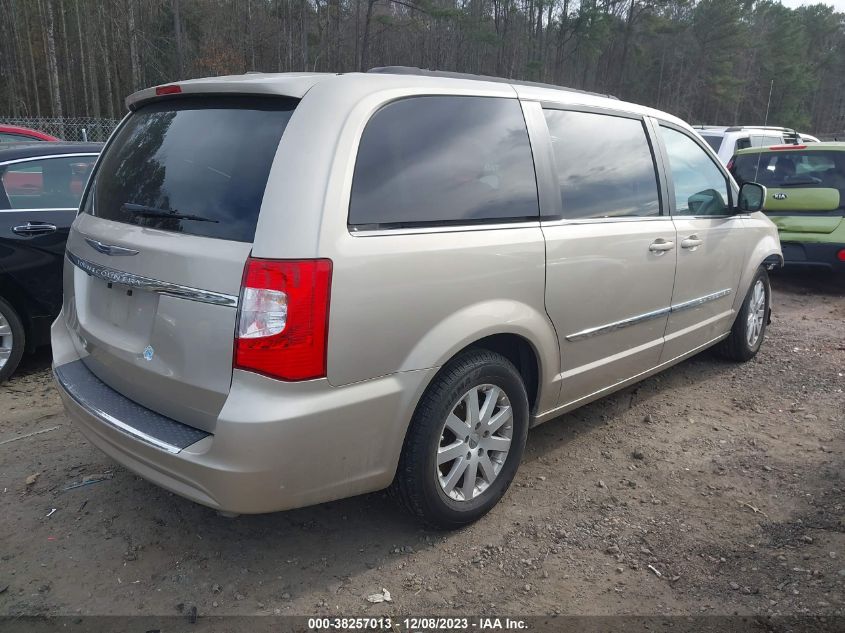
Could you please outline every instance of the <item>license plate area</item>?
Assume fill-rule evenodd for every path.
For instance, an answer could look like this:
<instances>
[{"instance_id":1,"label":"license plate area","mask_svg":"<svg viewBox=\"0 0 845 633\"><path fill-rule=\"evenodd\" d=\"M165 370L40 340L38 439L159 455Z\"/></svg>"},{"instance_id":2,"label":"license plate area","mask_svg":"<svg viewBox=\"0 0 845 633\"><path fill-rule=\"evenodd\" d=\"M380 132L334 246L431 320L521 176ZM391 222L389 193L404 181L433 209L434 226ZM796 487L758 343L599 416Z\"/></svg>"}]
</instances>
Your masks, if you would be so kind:
<instances>
[{"instance_id":1,"label":"license plate area","mask_svg":"<svg viewBox=\"0 0 845 633\"><path fill-rule=\"evenodd\" d=\"M132 329L132 321L149 323L153 322L157 304L157 295L135 288L103 280L91 278L94 289L92 295L95 314L115 325L124 325Z\"/></svg>"},{"instance_id":2,"label":"license plate area","mask_svg":"<svg viewBox=\"0 0 845 633\"><path fill-rule=\"evenodd\" d=\"M90 339L96 331L96 337L103 342L124 350L139 353L148 343L155 323L159 299L159 295L144 290L95 277L80 269L76 269L74 282L77 300L77 312L83 329Z\"/></svg>"}]
</instances>

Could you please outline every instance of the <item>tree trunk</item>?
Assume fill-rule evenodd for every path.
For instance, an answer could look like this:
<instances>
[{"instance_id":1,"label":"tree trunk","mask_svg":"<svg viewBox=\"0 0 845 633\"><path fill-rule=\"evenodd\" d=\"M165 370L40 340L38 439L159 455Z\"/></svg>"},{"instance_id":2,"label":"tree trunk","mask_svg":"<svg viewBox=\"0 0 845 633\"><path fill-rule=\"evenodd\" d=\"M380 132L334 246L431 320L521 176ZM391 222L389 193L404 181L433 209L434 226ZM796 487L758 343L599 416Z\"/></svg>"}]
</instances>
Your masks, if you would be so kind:
<instances>
[{"instance_id":1,"label":"tree trunk","mask_svg":"<svg viewBox=\"0 0 845 633\"><path fill-rule=\"evenodd\" d=\"M109 118L115 118L114 99L111 68L112 66L108 34L108 27L105 16L103 4L97 4L100 30L100 43L102 55L101 60L104 71L104 81L106 104L106 112Z\"/></svg>"},{"instance_id":2,"label":"tree trunk","mask_svg":"<svg viewBox=\"0 0 845 633\"><path fill-rule=\"evenodd\" d=\"M175 79L179 80L184 77L184 54L182 34L182 28L180 10L180 0L172 0L173 25L176 49L176 75Z\"/></svg>"},{"instance_id":3,"label":"tree trunk","mask_svg":"<svg viewBox=\"0 0 845 633\"><path fill-rule=\"evenodd\" d=\"M64 0L60 0L61 27L61 31L63 43L64 67L64 79L65 87L64 91L65 97L65 109L68 114L74 114L76 111L76 105L74 85L74 66L70 51Z\"/></svg>"},{"instance_id":4,"label":"tree trunk","mask_svg":"<svg viewBox=\"0 0 845 633\"><path fill-rule=\"evenodd\" d=\"M302 70L307 72L308 68L309 59L308 50L308 38L307 34L308 28L308 0L301 0L300 6L301 8L301 40Z\"/></svg>"},{"instance_id":5,"label":"tree trunk","mask_svg":"<svg viewBox=\"0 0 845 633\"><path fill-rule=\"evenodd\" d=\"M25 32L25 38L27 42L30 67L30 71L34 95L35 108L37 117L41 117L40 100L38 86L38 77L37 79L35 60L32 45L32 39L28 14L25 8L24 10Z\"/></svg>"},{"instance_id":6,"label":"tree trunk","mask_svg":"<svg viewBox=\"0 0 845 633\"><path fill-rule=\"evenodd\" d=\"M98 56L97 52L98 48L97 43L101 44L98 32L96 14L92 16L89 8L86 12L86 20L85 25L86 39L89 43L88 54L89 70L91 97L91 115L96 118L100 118L102 110L101 105Z\"/></svg>"},{"instance_id":7,"label":"tree trunk","mask_svg":"<svg viewBox=\"0 0 845 633\"><path fill-rule=\"evenodd\" d=\"M630 4L623 35L623 44L615 92L622 92L622 87L625 80L625 74L627 63L630 42L633 26L635 16L636 0L630 0Z\"/></svg>"},{"instance_id":8,"label":"tree trunk","mask_svg":"<svg viewBox=\"0 0 845 633\"><path fill-rule=\"evenodd\" d=\"M13 26L11 20L3 20L0 24L0 74L7 88L6 96L9 100L4 107L12 116L16 116L17 112L16 102L18 101L17 92L17 83L14 76L16 68L14 50L14 39ZM4 2L0 1L0 11L7 15L7 8Z\"/></svg>"},{"instance_id":9,"label":"tree trunk","mask_svg":"<svg viewBox=\"0 0 845 633\"><path fill-rule=\"evenodd\" d=\"M83 34L81 24L79 2L75 2L75 7L77 34L79 42L79 56L81 73L84 110L85 117L90 116L90 102L88 90L88 77L84 46Z\"/></svg>"},{"instance_id":10,"label":"tree trunk","mask_svg":"<svg viewBox=\"0 0 845 633\"><path fill-rule=\"evenodd\" d=\"M249 70L256 71L255 37L253 25L254 23L252 15L252 7L251 0L246 0L247 15L247 31L249 42L248 41L250 59Z\"/></svg>"},{"instance_id":11,"label":"tree trunk","mask_svg":"<svg viewBox=\"0 0 845 633\"><path fill-rule=\"evenodd\" d=\"M47 56L48 78L51 89L51 107L53 116L59 118L63 118L62 101L59 83L58 64L57 66L55 39L53 9L53 0L45 0L45 24L47 43L47 48L46 52Z\"/></svg>"},{"instance_id":12,"label":"tree trunk","mask_svg":"<svg viewBox=\"0 0 845 633\"><path fill-rule=\"evenodd\" d=\"M131 90L134 91L140 88L142 80L141 73L141 67L139 54L138 35L136 26L135 5L134 0L128 0L126 8L128 33L129 37L130 71L130 76Z\"/></svg>"},{"instance_id":13,"label":"tree trunk","mask_svg":"<svg viewBox=\"0 0 845 633\"><path fill-rule=\"evenodd\" d=\"M11 18L8 23L11 31L9 45L9 49L11 53L9 75L13 82L10 93L12 97L11 112L12 116L18 116L22 113L27 114L27 109L30 102L30 88L27 76L26 65L24 61L24 54L21 40L19 14L14 0L9 0L8 14Z\"/></svg>"},{"instance_id":14,"label":"tree trunk","mask_svg":"<svg viewBox=\"0 0 845 633\"><path fill-rule=\"evenodd\" d=\"M369 60L369 46L370 28L374 4L375 4L376 0L367 0L367 8L365 18L364 27L361 45L361 52L359 64L359 72L365 72L368 70Z\"/></svg>"},{"instance_id":15,"label":"tree trunk","mask_svg":"<svg viewBox=\"0 0 845 633\"><path fill-rule=\"evenodd\" d=\"M40 26L38 30L41 42L41 49L43 53L43 67L46 74L48 94L48 104L51 112L53 104L53 85L49 71L48 50L49 45L47 39L46 21L43 0L36 0L37 14L37 22Z\"/></svg>"}]
</instances>

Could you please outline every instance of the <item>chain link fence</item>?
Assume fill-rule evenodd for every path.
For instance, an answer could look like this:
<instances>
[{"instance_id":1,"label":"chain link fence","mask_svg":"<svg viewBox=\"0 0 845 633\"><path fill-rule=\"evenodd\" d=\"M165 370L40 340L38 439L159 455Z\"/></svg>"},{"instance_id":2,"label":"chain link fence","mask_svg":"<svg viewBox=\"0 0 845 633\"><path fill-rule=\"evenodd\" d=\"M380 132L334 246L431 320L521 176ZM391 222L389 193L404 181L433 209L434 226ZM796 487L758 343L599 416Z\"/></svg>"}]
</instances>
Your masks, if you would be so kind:
<instances>
[{"instance_id":1,"label":"chain link fence","mask_svg":"<svg viewBox=\"0 0 845 633\"><path fill-rule=\"evenodd\" d=\"M120 119L76 117L55 118L45 117L6 117L0 116L0 124L13 125L37 130L67 141L106 141L118 123Z\"/></svg>"}]
</instances>

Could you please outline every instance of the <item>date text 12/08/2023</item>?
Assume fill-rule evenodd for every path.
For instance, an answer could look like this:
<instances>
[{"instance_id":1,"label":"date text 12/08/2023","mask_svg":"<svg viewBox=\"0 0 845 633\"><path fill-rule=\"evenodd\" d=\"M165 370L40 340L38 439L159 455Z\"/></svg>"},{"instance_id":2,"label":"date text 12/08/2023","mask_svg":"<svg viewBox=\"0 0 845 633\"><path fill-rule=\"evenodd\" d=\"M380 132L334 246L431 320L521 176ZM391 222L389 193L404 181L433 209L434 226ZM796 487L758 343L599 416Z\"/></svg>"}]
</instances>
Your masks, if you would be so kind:
<instances>
[{"instance_id":1,"label":"date text 12/08/2023","mask_svg":"<svg viewBox=\"0 0 845 633\"><path fill-rule=\"evenodd\" d=\"M332 618L318 617L308 619L308 630L320 631L385 630L416 632L429 631L470 631L523 630L529 627L524 619L491 617L406 617L398 619L387 617L356 617L350 618L336 617Z\"/></svg>"}]
</instances>

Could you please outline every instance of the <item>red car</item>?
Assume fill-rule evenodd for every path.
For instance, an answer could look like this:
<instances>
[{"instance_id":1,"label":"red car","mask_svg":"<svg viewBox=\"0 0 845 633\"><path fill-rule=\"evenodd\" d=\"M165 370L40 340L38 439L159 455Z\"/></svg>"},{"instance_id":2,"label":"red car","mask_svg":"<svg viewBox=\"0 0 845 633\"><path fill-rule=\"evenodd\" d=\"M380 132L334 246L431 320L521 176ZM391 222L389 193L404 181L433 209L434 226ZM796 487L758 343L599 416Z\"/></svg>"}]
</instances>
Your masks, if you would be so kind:
<instances>
[{"instance_id":1,"label":"red car","mask_svg":"<svg viewBox=\"0 0 845 633\"><path fill-rule=\"evenodd\" d=\"M57 138L39 131L17 126L5 125L0 125L0 143L9 142L23 142L42 141L55 142L61 140Z\"/></svg>"}]
</instances>

